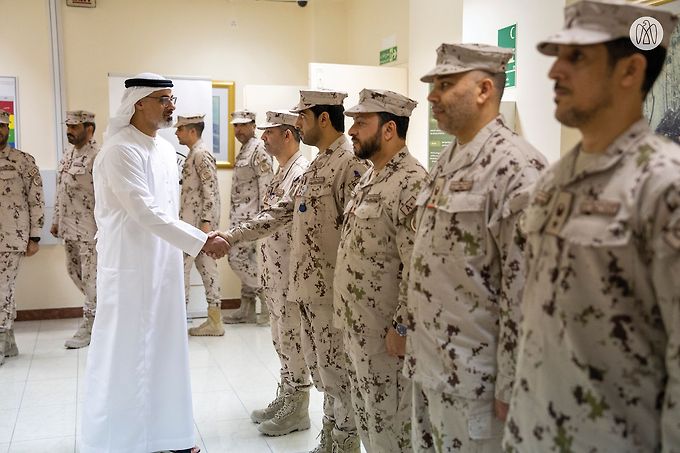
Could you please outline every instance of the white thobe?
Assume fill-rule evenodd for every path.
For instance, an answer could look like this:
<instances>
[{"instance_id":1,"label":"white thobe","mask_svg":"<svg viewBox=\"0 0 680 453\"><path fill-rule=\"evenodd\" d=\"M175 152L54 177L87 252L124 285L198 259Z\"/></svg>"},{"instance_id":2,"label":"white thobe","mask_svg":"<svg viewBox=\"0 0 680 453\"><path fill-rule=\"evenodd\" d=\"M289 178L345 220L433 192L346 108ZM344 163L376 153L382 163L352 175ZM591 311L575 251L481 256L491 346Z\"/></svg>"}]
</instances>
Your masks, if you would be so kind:
<instances>
[{"instance_id":1,"label":"white thobe","mask_svg":"<svg viewBox=\"0 0 680 453\"><path fill-rule=\"evenodd\" d=\"M98 230L97 309L87 361L82 422L81 453L146 453L169 449L184 449L194 446L194 439L183 280L183 251L193 257L199 253L207 237L205 233L178 219L179 205L178 171L173 146L161 137L150 137L128 125L105 143L94 164L95 214Z\"/></svg>"}]
</instances>

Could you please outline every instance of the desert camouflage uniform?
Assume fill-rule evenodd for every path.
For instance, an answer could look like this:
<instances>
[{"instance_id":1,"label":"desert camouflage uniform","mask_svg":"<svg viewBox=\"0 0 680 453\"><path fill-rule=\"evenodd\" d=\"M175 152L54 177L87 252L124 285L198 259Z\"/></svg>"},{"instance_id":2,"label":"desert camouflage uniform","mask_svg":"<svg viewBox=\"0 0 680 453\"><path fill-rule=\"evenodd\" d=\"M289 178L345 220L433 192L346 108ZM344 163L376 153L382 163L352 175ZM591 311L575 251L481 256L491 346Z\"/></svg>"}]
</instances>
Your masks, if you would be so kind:
<instances>
[{"instance_id":1,"label":"desert camouflage uniform","mask_svg":"<svg viewBox=\"0 0 680 453\"><path fill-rule=\"evenodd\" d=\"M215 159L202 140L198 140L192 147L184 163L181 176L180 219L200 229L201 222L209 222L213 230L217 229L220 216L220 200ZM185 301L189 303L190 287L190 274L193 263L195 264L204 284L208 305L220 307L219 275L216 260L203 253L201 253L194 258L184 253Z\"/></svg>"},{"instance_id":2,"label":"desert camouflage uniform","mask_svg":"<svg viewBox=\"0 0 680 453\"><path fill-rule=\"evenodd\" d=\"M352 387L352 400L360 435L368 452L398 452L410 449L411 381L401 374L404 359L388 355L385 343L385 335L393 326L393 322L404 323L407 317L406 292L409 265L413 244L416 198L428 181L428 173L404 146L379 172L369 168L356 186L352 200L347 204L335 272L334 288L336 301L336 325L341 324L345 334L345 346L351 365L349 369Z\"/></svg>"},{"instance_id":3,"label":"desert camouflage uniform","mask_svg":"<svg viewBox=\"0 0 680 453\"><path fill-rule=\"evenodd\" d=\"M272 158L266 152L262 140L254 137L244 144L236 157L231 188L230 227L234 226L251 219L262 209L262 202L266 188L269 184L273 176ZM257 244L253 242L238 245L231 248L228 255L228 260L231 268L240 280L242 284L242 298L254 298L260 290L260 279L261 269L257 257Z\"/></svg>"},{"instance_id":4,"label":"desert camouflage uniform","mask_svg":"<svg viewBox=\"0 0 680 453\"><path fill-rule=\"evenodd\" d=\"M281 383L285 383L294 388L309 385L309 373L303 355L301 341L301 318L299 306L295 303L288 301L289 269L289 260L291 244L291 227L288 225L276 231L262 241L261 250L263 272L261 280L266 303L272 320L271 325L272 339L281 364ZM299 151L291 157L284 167L279 168L266 191L264 199L264 211L276 205L291 189L294 184L309 166L309 162Z\"/></svg>"},{"instance_id":5,"label":"desert camouflage uniform","mask_svg":"<svg viewBox=\"0 0 680 453\"><path fill-rule=\"evenodd\" d=\"M292 221L292 244L290 256L289 301L300 304L303 324L302 345L306 363L311 373L316 388L324 393L324 413L326 422L334 424L339 431L352 433L356 430L350 395L350 387L343 345L342 332L333 326L333 279L344 209L351 196L352 190L368 166L354 155L351 144L346 136L342 135L325 150L319 153L299 181L279 203L262 212L252 221L243 223L230 231L234 241L253 240L264 237Z\"/></svg>"},{"instance_id":6,"label":"desert camouflage uniform","mask_svg":"<svg viewBox=\"0 0 680 453\"><path fill-rule=\"evenodd\" d=\"M0 312L0 331L11 330L16 316L16 303L14 297L16 279L21 260L27 249L29 237L40 237L44 219L44 202L41 175L33 157L26 153L6 145L0 152Z\"/></svg>"},{"instance_id":7,"label":"desert camouflage uniform","mask_svg":"<svg viewBox=\"0 0 680 453\"><path fill-rule=\"evenodd\" d=\"M63 156L57 168L57 189L53 222L58 227L58 236L64 239L68 274L76 286L85 296L85 302L83 306L83 314L85 318L93 320L96 312L96 291L97 257L95 236L97 231L94 215L94 191L92 174L93 162L100 148L95 140L91 139L80 150L72 146Z\"/></svg>"},{"instance_id":8,"label":"desert camouflage uniform","mask_svg":"<svg viewBox=\"0 0 680 453\"><path fill-rule=\"evenodd\" d=\"M515 350L519 317L519 300L524 283L523 240L516 233L515 223L528 201L528 190L544 167L545 159L525 141L507 128L499 115L479 131L472 141L462 147L455 142L443 152L431 173L432 182L418 197L417 227L409 277L408 294L409 311L413 316L410 320L405 371L414 381L414 450L419 451L470 451L474 448L498 451L503 425L494 416L494 398L508 402L515 372Z\"/></svg>"},{"instance_id":9,"label":"desert camouflage uniform","mask_svg":"<svg viewBox=\"0 0 680 453\"><path fill-rule=\"evenodd\" d=\"M640 120L623 133L600 155L579 171L574 171L579 145L556 163L539 179L520 227L527 235L528 271L522 306L523 320L518 350L517 372L504 440L507 452L680 452L680 225L680 147L650 132L646 119Z\"/></svg>"}]
</instances>

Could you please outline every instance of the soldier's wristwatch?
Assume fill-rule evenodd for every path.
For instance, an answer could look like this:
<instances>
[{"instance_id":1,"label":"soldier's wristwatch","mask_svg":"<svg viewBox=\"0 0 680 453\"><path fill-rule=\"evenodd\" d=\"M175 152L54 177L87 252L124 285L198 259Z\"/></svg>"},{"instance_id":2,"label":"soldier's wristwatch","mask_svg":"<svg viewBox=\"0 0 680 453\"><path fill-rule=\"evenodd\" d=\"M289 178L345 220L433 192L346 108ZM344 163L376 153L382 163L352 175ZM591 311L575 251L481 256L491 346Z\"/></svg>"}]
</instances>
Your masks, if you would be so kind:
<instances>
[{"instance_id":1,"label":"soldier's wristwatch","mask_svg":"<svg viewBox=\"0 0 680 453\"><path fill-rule=\"evenodd\" d=\"M408 329L406 325L393 321L393 328L397 331L398 335L403 337L407 335Z\"/></svg>"},{"instance_id":2,"label":"soldier's wristwatch","mask_svg":"<svg viewBox=\"0 0 680 453\"><path fill-rule=\"evenodd\" d=\"M36 243L40 242L41 238L42 237L29 237L29 240Z\"/></svg>"}]
</instances>

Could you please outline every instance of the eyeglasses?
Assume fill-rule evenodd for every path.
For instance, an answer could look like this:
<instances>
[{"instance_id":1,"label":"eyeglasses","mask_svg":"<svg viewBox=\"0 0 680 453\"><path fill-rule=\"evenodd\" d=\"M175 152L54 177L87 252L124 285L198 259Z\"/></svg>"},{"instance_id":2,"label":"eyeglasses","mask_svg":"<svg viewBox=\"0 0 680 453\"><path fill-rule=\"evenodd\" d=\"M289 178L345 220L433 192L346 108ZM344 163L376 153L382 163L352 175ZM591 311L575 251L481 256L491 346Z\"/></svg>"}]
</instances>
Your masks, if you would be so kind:
<instances>
[{"instance_id":1,"label":"eyeglasses","mask_svg":"<svg viewBox=\"0 0 680 453\"><path fill-rule=\"evenodd\" d=\"M167 106L171 104L175 105L177 101L177 97L175 96L164 96L156 97L152 96L148 96L145 98L157 99L163 106Z\"/></svg>"}]
</instances>

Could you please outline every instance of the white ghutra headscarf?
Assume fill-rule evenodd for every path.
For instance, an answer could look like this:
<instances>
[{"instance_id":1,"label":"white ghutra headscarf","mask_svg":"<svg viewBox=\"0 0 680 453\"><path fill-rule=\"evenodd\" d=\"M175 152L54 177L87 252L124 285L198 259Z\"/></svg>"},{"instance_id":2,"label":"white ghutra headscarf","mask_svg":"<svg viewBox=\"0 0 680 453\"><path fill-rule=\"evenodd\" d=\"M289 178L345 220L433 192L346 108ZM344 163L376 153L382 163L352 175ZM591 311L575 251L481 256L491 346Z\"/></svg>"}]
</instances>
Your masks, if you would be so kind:
<instances>
[{"instance_id":1,"label":"white ghutra headscarf","mask_svg":"<svg viewBox=\"0 0 680 453\"><path fill-rule=\"evenodd\" d=\"M172 81L164 77L154 73L141 73L125 81L126 89L124 93L119 107L115 115L110 118L107 129L104 134L105 141L117 134L121 130L129 125L135 110L134 106L136 102L156 91L173 87Z\"/></svg>"}]
</instances>

